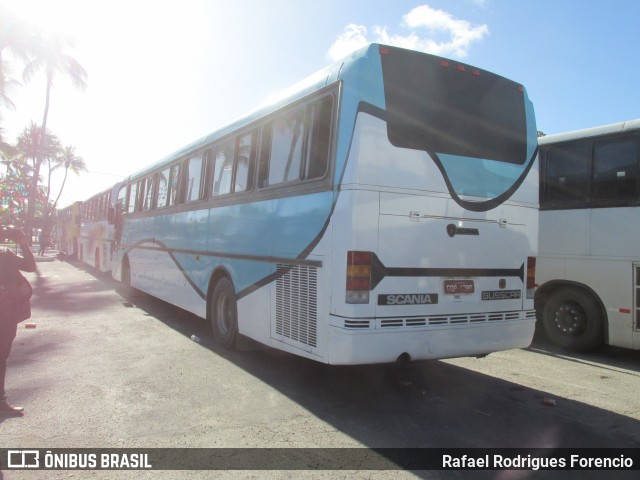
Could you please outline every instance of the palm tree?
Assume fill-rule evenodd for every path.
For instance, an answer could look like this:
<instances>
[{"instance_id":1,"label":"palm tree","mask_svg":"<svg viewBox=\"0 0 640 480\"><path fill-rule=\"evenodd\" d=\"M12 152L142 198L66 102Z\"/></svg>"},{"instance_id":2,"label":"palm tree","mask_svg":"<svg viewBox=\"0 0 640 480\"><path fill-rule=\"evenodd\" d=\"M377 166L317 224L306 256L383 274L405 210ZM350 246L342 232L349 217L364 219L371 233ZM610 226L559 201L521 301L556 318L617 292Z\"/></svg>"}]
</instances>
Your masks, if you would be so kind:
<instances>
[{"instance_id":1,"label":"palm tree","mask_svg":"<svg viewBox=\"0 0 640 480\"><path fill-rule=\"evenodd\" d=\"M55 76L60 73L66 75L76 87L82 89L86 88L87 73L77 60L66 53L67 48L73 45L67 37L58 34L45 38L33 59L26 65L23 75L25 81L29 81L38 71L44 70L46 75L46 98L42 126L42 132L46 132L47 119L50 103L50 96ZM29 190L29 199L35 200L40 167L43 157L37 154L34 166L34 175ZM27 237L30 241L35 213L35 201L29 201L26 223ZM46 137L42 136L39 142L44 146ZM45 149L38 149L38 154Z\"/></svg>"},{"instance_id":2,"label":"palm tree","mask_svg":"<svg viewBox=\"0 0 640 480\"><path fill-rule=\"evenodd\" d=\"M88 171L84 159L76 154L76 147L69 145L65 147L55 161L57 164L53 169L63 168L65 169L63 181L57 196L51 208L51 212L54 212L65 186L69 170L71 170L74 174L78 175L82 172Z\"/></svg>"},{"instance_id":3,"label":"palm tree","mask_svg":"<svg viewBox=\"0 0 640 480\"><path fill-rule=\"evenodd\" d=\"M32 122L29 127L25 128L18 138L17 147L18 153L23 162L28 164L31 161L31 171L33 175L28 183L29 187L27 196L28 200L41 198L42 196L37 188L37 185L40 180L40 166L43 161L52 162L59 154L61 150L61 143L58 137L49 132L45 135L42 135L42 130L39 126ZM47 208L50 185L49 185L45 194L46 202L44 206L45 214ZM36 187L36 194L32 197L30 189L35 183ZM27 203L33 203L35 208L36 201Z\"/></svg>"},{"instance_id":4,"label":"palm tree","mask_svg":"<svg viewBox=\"0 0 640 480\"><path fill-rule=\"evenodd\" d=\"M44 137L42 134L42 129L33 122L29 126L25 128L18 138L17 147L19 153L22 158L27 161L31 161L31 164L35 172L36 162L56 158L61 150L61 143L57 136L48 131Z\"/></svg>"}]
</instances>

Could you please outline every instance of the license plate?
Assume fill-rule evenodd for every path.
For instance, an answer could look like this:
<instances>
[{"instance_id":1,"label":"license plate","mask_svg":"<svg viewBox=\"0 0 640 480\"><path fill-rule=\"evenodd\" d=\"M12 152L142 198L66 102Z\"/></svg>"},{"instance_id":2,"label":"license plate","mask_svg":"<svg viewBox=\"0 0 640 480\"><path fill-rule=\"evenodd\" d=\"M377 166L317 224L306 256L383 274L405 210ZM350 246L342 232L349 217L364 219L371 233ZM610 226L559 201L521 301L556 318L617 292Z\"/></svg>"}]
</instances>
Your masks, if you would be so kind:
<instances>
[{"instance_id":1,"label":"license plate","mask_svg":"<svg viewBox=\"0 0 640 480\"><path fill-rule=\"evenodd\" d=\"M444 290L446 294L469 294L474 293L474 280L444 280Z\"/></svg>"}]
</instances>

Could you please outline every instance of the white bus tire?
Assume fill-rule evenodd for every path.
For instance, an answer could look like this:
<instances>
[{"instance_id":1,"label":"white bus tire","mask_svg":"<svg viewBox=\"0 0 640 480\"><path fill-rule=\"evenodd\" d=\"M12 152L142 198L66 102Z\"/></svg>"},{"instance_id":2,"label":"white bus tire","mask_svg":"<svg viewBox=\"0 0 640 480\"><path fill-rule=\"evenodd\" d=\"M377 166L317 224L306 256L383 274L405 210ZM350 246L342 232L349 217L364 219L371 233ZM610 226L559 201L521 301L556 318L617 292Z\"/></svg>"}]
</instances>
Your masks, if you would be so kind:
<instances>
[{"instance_id":1,"label":"white bus tire","mask_svg":"<svg viewBox=\"0 0 640 480\"><path fill-rule=\"evenodd\" d=\"M573 287L562 287L550 294L543 307L543 324L545 332L552 342L561 347L580 352L591 350L603 343L603 318L601 309L594 297L581 289Z\"/></svg>"}]
</instances>

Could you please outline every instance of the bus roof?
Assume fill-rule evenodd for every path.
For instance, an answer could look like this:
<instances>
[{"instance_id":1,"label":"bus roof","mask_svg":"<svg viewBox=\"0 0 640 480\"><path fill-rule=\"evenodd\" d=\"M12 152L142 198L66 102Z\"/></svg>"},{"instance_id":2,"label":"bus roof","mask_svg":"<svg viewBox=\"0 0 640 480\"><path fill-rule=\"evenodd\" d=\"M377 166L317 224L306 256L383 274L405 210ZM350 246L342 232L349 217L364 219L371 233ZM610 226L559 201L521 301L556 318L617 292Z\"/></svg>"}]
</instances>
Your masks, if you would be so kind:
<instances>
[{"instance_id":1,"label":"bus roof","mask_svg":"<svg viewBox=\"0 0 640 480\"><path fill-rule=\"evenodd\" d=\"M640 119L633 120L595 127L545 136L538 139L538 143L540 146L548 144L564 142L584 138L615 134L640 129Z\"/></svg>"}]
</instances>

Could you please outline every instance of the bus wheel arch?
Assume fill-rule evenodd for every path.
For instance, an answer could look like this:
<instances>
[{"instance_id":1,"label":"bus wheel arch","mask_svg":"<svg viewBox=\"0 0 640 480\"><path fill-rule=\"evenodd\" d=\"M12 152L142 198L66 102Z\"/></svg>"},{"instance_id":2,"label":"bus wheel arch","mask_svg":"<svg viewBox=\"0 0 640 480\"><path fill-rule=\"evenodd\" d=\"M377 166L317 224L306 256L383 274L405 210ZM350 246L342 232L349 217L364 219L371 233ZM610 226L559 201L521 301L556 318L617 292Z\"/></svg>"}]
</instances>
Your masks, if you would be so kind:
<instances>
[{"instance_id":1,"label":"bus wheel arch","mask_svg":"<svg viewBox=\"0 0 640 480\"><path fill-rule=\"evenodd\" d=\"M224 348L231 349L235 347L239 335L238 330L237 297L235 289L230 276L226 270L222 269L218 269L214 273L209 284L207 302L207 318L211 325L215 341Z\"/></svg>"},{"instance_id":2,"label":"bus wheel arch","mask_svg":"<svg viewBox=\"0 0 640 480\"><path fill-rule=\"evenodd\" d=\"M572 282L559 282L541 287L536 299L541 324L547 337L555 344L563 348L579 352L590 351L604 343L606 335L607 316L601 300L596 293L589 288L581 284Z\"/></svg>"}]
</instances>

